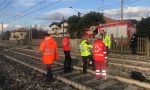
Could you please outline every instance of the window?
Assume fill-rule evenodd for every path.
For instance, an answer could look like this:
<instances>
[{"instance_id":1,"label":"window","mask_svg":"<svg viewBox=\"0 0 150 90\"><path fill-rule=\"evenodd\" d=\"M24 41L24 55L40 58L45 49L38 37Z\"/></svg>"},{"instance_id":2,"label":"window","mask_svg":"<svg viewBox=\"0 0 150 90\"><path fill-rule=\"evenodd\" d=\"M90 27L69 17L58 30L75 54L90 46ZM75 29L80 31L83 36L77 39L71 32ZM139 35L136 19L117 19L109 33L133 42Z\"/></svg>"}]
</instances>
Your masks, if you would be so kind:
<instances>
[{"instance_id":1,"label":"window","mask_svg":"<svg viewBox=\"0 0 150 90\"><path fill-rule=\"evenodd\" d=\"M20 33L21 36L23 36L23 33Z\"/></svg>"},{"instance_id":2,"label":"window","mask_svg":"<svg viewBox=\"0 0 150 90\"><path fill-rule=\"evenodd\" d=\"M52 28L52 30L53 32L55 28Z\"/></svg>"}]
</instances>

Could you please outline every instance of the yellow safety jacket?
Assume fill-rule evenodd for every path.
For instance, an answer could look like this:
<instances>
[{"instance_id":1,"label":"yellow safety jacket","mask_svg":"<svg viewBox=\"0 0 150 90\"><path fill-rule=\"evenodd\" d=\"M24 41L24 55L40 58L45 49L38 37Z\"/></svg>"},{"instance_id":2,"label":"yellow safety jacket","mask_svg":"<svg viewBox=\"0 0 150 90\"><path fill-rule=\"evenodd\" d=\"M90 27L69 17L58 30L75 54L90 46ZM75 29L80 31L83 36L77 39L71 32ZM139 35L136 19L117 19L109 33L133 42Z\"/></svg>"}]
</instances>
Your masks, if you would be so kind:
<instances>
[{"instance_id":1,"label":"yellow safety jacket","mask_svg":"<svg viewBox=\"0 0 150 90\"><path fill-rule=\"evenodd\" d=\"M91 45L89 45L85 42L87 42L87 40L83 40L80 45L80 50L81 56L87 56L91 55L91 51L90 50L94 47Z\"/></svg>"},{"instance_id":2,"label":"yellow safety jacket","mask_svg":"<svg viewBox=\"0 0 150 90\"><path fill-rule=\"evenodd\" d=\"M107 46L109 49L111 46L111 38L109 34L107 34L103 36L103 41L106 47Z\"/></svg>"}]
</instances>

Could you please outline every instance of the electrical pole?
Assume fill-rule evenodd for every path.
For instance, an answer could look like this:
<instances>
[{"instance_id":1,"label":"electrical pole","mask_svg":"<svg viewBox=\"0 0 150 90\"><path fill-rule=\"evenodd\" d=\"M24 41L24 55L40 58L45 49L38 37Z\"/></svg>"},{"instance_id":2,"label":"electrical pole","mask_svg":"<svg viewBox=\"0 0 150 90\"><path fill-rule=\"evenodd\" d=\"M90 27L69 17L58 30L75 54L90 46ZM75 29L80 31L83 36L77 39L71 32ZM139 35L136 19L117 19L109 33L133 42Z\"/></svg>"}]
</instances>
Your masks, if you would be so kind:
<instances>
[{"instance_id":1,"label":"electrical pole","mask_svg":"<svg viewBox=\"0 0 150 90\"><path fill-rule=\"evenodd\" d=\"M124 0L121 0L121 20L123 20L123 6Z\"/></svg>"},{"instance_id":2,"label":"electrical pole","mask_svg":"<svg viewBox=\"0 0 150 90\"><path fill-rule=\"evenodd\" d=\"M82 16L81 15L80 11L79 13L78 11L78 17Z\"/></svg>"},{"instance_id":3,"label":"electrical pole","mask_svg":"<svg viewBox=\"0 0 150 90\"><path fill-rule=\"evenodd\" d=\"M2 31L1 35L1 39L3 42L3 21L1 24Z\"/></svg>"},{"instance_id":4,"label":"electrical pole","mask_svg":"<svg viewBox=\"0 0 150 90\"><path fill-rule=\"evenodd\" d=\"M64 36L64 15L63 18L63 23L62 21L63 25L63 38Z\"/></svg>"},{"instance_id":5,"label":"electrical pole","mask_svg":"<svg viewBox=\"0 0 150 90\"><path fill-rule=\"evenodd\" d=\"M78 17L82 16L81 15L81 12L80 12L76 10L72 7L70 7L71 9L78 13Z\"/></svg>"},{"instance_id":6,"label":"electrical pole","mask_svg":"<svg viewBox=\"0 0 150 90\"><path fill-rule=\"evenodd\" d=\"M31 30L31 41L32 39L32 28L30 28Z\"/></svg>"},{"instance_id":7,"label":"electrical pole","mask_svg":"<svg viewBox=\"0 0 150 90\"><path fill-rule=\"evenodd\" d=\"M101 4L102 14L104 14L103 7L104 0L102 0L102 6Z\"/></svg>"}]
</instances>

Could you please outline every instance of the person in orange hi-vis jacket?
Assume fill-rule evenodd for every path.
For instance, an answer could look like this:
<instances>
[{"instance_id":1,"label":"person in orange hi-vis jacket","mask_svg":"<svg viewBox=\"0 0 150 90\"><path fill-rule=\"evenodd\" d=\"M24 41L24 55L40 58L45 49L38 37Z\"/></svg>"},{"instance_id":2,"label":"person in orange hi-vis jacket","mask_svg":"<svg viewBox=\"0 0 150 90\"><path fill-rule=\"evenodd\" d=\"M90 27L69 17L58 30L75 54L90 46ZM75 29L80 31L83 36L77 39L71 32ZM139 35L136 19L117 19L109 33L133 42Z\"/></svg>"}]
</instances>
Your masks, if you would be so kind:
<instances>
[{"instance_id":1,"label":"person in orange hi-vis jacket","mask_svg":"<svg viewBox=\"0 0 150 90\"><path fill-rule=\"evenodd\" d=\"M106 80L106 64L107 56L106 47L102 40L102 36L100 35L96 35L96 39L97 38L94 43L93 46L93 57L95 61L96 71L96 77L98 80L101 76L103 80Z\"/></svg>"},{"instance_id":2,"label":"person in orange hi-vis jacket","mask_svg":"<svg viewBox=\"0 0 150 90\"><path fill-rule=\"evenodd\" d=\"M57 60L58 58L58 46L56 42L52 37L51 35L47 34L46 34L44 39L40 45L40 48L39 49L42 55L42 58L43 62L47 67L47 71L46 78L47 76L48 80L52 80L53 78L53 74L51 68L52 63L53 65L54 60Z\"/></svg>"}]
</instances>

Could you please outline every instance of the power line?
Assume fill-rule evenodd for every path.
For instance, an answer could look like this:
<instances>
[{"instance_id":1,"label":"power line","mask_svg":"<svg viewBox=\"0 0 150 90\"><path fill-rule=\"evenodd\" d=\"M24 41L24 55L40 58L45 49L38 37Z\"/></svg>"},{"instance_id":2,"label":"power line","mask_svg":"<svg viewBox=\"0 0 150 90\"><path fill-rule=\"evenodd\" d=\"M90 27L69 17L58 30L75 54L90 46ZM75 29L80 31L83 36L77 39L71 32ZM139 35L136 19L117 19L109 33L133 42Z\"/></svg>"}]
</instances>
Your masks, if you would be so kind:
<instances>
[{"instance_id":1,"label":"power line","mask_svg":"<svg viewBox=\"0 0 150 90\"><path fill-rule=\"evenodd\" d=\"M0 9L0 12L9 6L14 0L12 0L8 2L4 7Z\"/></svg>"},{"instance_id":2,"label":"power line","mask_svg":"<svg viewBox=\"0 0 150 90\"><path fill-rule=\"evenodd\" d=\"M44 0L31 7L23 11L22 11L18 13L23 13L27 12L27 11L32 9L37 6L39 6L39 5L44 3L44 2L48 0ZM18 15L15 15L6 19L2 20L3 22L16 17Z\"/></svg>"},{"instance_id":3,"label":"power line","mask_svg":"<svg viewBox=\"0 0 150 90\"><path fill-rule=\"evenodd\" d=\"M48 0L44 0L35 5L19 13L23 13L39 5L45 2L46 1Z\"/></svg>"},{"instance_id":4,"label":"power line","mask_svg":"<svg viewBox=\"0 0 150 90\"><path fill-rule=\"evenodd\" d=\"M141 0L133 0L135 1L125 2L124 1L124 5L127 4L135 3L136 2ZM107 7L109 8L105 8L105 10L112 8L114 8L112 7ZM114 7L117 7L121 5L119 5L115 5Z\"/></svg>"},{"instance_id":5,"label":"power line","mask_svg":"<svg viewBox=\"0 0 150 90\"><path fill-rule=\"evenodd\" d=\"M103 10L111 9L111 8L115 7L119 7L121 5L119 4L115 3L117 4L113 3L115 4L109 5L106 7L104 8L103 6ZM136 2L141 0L133 0L135 1L125 2L124 1L124 5L127 4L135 3ZM85 13L91 12L91 10L89 11L82 12L82 14ZM94 10L99 10L101 8L97 8ZM120 1L119 3L121 3Z\"/></svg>"},{"instance_id":6,"label":"power line","mask_svg":"<svg viewBox=\"0 0 150 90\"><path fill-rule=\"evenodd\" d=\"M4 3L8 0L4 0L0 5L0 7L4 4L6 4Z\"/></svg>"},{"instance_id":7,"label":"power line","mask_svg":"<svg viewBox=\"0 0 150 90\"><path fill-rule=\"evenodd\" d=\"M130 4L141 0L135 0L133 1L124 3L125 4ZM122 7L121 12L121 20L123 20L123 9L122 11L123 7L121 4L121 9ZM114 12L116 11L109 11L109 13ZM117 12L119 10L118 8ZM123 4L123 2L121 3ZM120 6L119 4L118 6Z\"/></svg>"},{"instance_id":8,"label":"power line","mask_svg":"<svg viewBox=\"0 0 150 90\"><path fill-rule=\"evenodd\" d=\"M114 5L118 5L119 4L120 6L120 2L116 2L118 3L109 4L111 5L106 5L100 8L96 8L95 10L98 10L103 9L104 11L104 7L110 7L110 6L114 7ZM82 12L82 13L86 13L92 11L90 10L86 11Z\"/></svg>"},{"instance_id":9,"label":"power line","mask_svg":"<svg viewBox=\"0 0 150 90\"><path fill-rule=\"evenodd\" d=\"M48 7L55 4L60 2L64 0L58 0L58 1L51 3L45 6L31 12L24 15L17 19L20 19L24 17L34 13L38 11ZM15 20L17 20L16 18Z\"/></svg>"}]
</instances>

